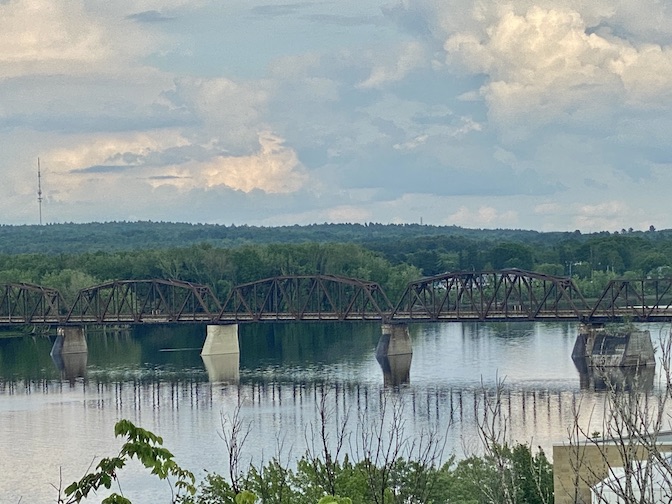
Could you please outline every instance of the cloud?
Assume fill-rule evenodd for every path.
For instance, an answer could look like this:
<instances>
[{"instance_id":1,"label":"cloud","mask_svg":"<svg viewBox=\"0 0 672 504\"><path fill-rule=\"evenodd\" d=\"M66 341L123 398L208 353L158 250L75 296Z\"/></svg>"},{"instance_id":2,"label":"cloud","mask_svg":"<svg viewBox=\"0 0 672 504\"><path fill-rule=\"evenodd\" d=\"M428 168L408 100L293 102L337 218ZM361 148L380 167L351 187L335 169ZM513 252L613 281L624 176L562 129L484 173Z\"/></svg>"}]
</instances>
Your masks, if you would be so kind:
<instances>
[{"instance_id":1,"label":"cloud","mask_svg":"<svg viewBox=\"0 0 672 504\"><path fill-rule=\"evenodd\" d=\"M329 24L337 26L348 27L366 26L368 25L377 26L381 24L379 18L368 16L348 16L332 14L314 14L312 15L305 16L305 18L320 25Z\"/></svg>"},{"instance_id":2,"label":"cloud","mask_svg":"<svg viewBox=\"0 0 672 504\"><path fill-rule=\"evenodd\" d=\"M643 216L641 210L633 209L626 202L619 200L611 200L593 205L574 205L576 213L574 220L577 228L588 231L611 230L617 230L625 227L629 227L627 223L632 223L634 219L640 220Z\"/></svg>"},{"instance_id":3,"label":"cloud","mask_svg":"<svg viewBox=\"0 0 672 504\"><path fill-rule=\"evenodd\" d=\"M44 0L19 0L0 5L0 78L33 73L57 73L65 71L80 73L102 59L109 57L109 48L105 40L105 27L87 15L82 2L77 1L67 2Z\"/></svg>"},{"instance_id":4,"label":"cloud","mask_svg":"<svg viewBox=\"0 0 672 504\"><path fill-rule=\"evenodd\" d=\"M151 23L173 21L175 17L166 15L157 10L149 10L145 11L136 13L126 16L126 19L128 19L143 23Z\"/></svg>"},{"instance_id":5,"label":"cloud","mask_svg":"<svg viewBox=\"0 0 672 504\"><path fill-rule=\"evenodd\" d=\"M58 188L57 199L62 200L87 201L91 198L101 196L91 186L121 183L134 184L147 184L153 188L168 185L184 191L222 186L247 193L257 190L270 194L295 192L301 189L307 181L307 176L294 151L284 145L282 139L268 132L261 133L258 138L258 150L248 155L229 155L211 146L191 145L179 132L158 132L153 134L141 134L102 138L76 147L55 150L47 155L51 166L52 190Z\"/></svg>"},{"instance_id":6,"label":"cloud","mask_svg":"<svg viewBox=\"0 0 672 504\"><path fill-rule=\"evenodd\" d=\"M175 79L175 89L163 94L173 106L183 109L200 122L201 142L215 141L230 149L240 152L248 151L257 144L259 131L268 127L264 122L269 93L262 83L251 83L239 82L226 78L200 78L187 77Z\"/></svg>"},{"instance_id":7,"label":"cloud","mask_svg":"<svg viewBox=\"0 0 672 504\"><path fill-rule=\"evenodd\" d=\"M251 8L250 10L252 14L264 17L272 18L289 16L297 13L311 5L309 2L296 2L298 3L276 4L278 5L270 4L258 5Z\"/></svg>"},{"instance_id":8,"label":"cloud","mask_svg":"<svg viewBox=\"0 0 672 504\"><path fill-rule=\"evenodd\" d=\"M672 48L649 43L636 43L603 30L592 31L583 13L561 4L554 8L531 5L522 13L512 6L494 6L479 19L482 23L469 31L459 30L448 35L444 44L447 64L458 66L471 73L484 75L486 79L479 91L490 107L490 113L495 120L505 122L514 119L546 122L560 118L594 99L607 106L613 106L614 102L627 106L658 107L667 103L672 95Z\"/></svg>"},{"instance_id":9,"label":"cloud","mask_svg":"<svg viewBox=\"0 0 672 504\"><path fill-rule=\"evenodd\" d=\"M89 167L71 170L71 173L75 174L82 173L117 173L128 170L129 166L109 165L95 165Z\"/></svg>"},{"instance_id":10,"label":"cloud","mask_svg":"<svg viewBox=\"0 0 672 504\"><path fill-rule=\"evenodd\" d=\"M390 83L398 82L408 75L412 70L425 64L426 56L424 46L420 43L416 41L409 41L401 46L396 53L388 56L387 61L377 62L373 67L368 77L357 86L363 89L380 88Z\"/></svg>"},{"instance_id":11,"label":"cloud","mask_svg":"<svg viewBox=\"0 0 672 504\"><path fill-rule=\"evenodd\" d=\"M207 187L222 185L245 192L259 190L269 193L289 193L297 191L302 188L307 179L294 151L284 146L282 139L267 132L259 136L260 150L252 155L236 157L232 156L220 156L202 168L202 177Z\"/></svg>"}]
</instances>

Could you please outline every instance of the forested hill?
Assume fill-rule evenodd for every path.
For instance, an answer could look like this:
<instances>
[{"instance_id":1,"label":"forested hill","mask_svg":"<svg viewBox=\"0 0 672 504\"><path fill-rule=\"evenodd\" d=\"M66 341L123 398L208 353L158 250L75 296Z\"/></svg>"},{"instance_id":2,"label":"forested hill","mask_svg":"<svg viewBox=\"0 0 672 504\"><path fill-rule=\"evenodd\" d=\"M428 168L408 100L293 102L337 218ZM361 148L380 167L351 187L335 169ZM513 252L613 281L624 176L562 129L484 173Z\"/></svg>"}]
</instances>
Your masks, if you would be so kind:
<instances>
[{"instance_id":1,"label":"forested hill","mask_svg":"<svg viewBox=\"0 0 672 504\"><path fill-rule=\"evenodd\" d=\"M218 293L228 292L231 286L281 274L335 274L380 282L390 297L399 294L408 282L417 278L455 271L519 268L553 275L571 275L585 295L596 297L608 280L618 277L672 277L672 231L643 231L623 230L617 233L547 233L519 230L475 230L449 226L360 224L331 224L279 227L227 226L177 223L112 222L83 224L55 224L43 226L0 226L0 282L27 282L57 288L66 296L75 296L79 289L116 279L171 278L211 285Z\"/></svg>"},{"instance_id":2,"label":"forested hill","mask_svg":"<svg viewBox=\"0 0 672 504\"><path fill-rule=\"evenodd\" d=\"M100 223L75 224L71 223L59 224L13 226L5 225L0 226L0 254L42 253L49 254L122 251L129 250L174 248L206 243L219 247L259 244L284 243L355 243L375 248L387 248L402 241L425 241L429 246L434 239L466 239L470 241L507 241L548 246L569 239L581 241L610 233L587 234L574 233L543 233L534 231L497 229L493 230L467 229L454 226L436 226L413 224L319 224L303 226L265 227L157 222L110 222ZM650 233L632 232L628 235L650 237ZM672 232L655 232L659 239L664 235L672 236Z\"/></svg>"}]
</instances>

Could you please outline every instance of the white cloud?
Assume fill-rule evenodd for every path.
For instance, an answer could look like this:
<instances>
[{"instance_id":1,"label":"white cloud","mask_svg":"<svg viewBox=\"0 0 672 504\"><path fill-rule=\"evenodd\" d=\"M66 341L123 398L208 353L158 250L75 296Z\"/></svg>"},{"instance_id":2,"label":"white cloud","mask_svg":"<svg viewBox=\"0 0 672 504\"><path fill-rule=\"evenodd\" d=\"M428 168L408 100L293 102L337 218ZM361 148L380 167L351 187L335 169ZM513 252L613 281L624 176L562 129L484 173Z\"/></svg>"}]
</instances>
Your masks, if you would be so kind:
<instances>
[{"instance_id":1,"label":"white cloud","mask_svg":"<svg viewBox=\"0 0 672 504\"><path fill-rule=\"evenodd\" d=\"M344 206L339 206L329 209L324 212L325 220L327 222L354 223L359 223L366 222L371 220L371 212L367 209L351 205L342 205Z\"/></svg>"},{"instance_id":2,"label":"white cloud","mask_svg":"<svg viewBox=\"0 0 672 504\"><path fill-rule=\"evenodd\" d=\"M25 75L80 75L98 73L129 72L142 66L136 64L136 58L156 50L166 39L150 27L142 27L125 17L125 13L117 11L111 12L97 11L85 0L14 0L0 3L0 79Z\"/></svg>"},{"instance_id":3,"label":"white cloud","mask_svg":"<svg viewBox=\"0 0 672 504\"><path fill-rule=\"evenodd\" d=\"M667 106L672 87L672 48L649 43L637 43L600 30L592 31L581 11L560 3L553 7L531 5L521 13L521 4L494 4L483 12L473 14L473 18L483 24L477 25L471 24L471 30L460 29L448 35L444 43L448 64L459 65L470 73L486 75L486 81L480 90L489 105L492 117L503 122L517 118L543 122L557 118L594 99L614 105L614 100L623 104L661 104L654 99L663 99L663 106Z\"/></svg>"},{"instance_id":4,"label":"white cloud","mask_svg":"<svg viewBox=\"0 0 672 504\"><path fill-rule=\"evenodd\" d=\"M618 230L624 227L628 227L636 220L640 220L642 216L642 209L632 209L626 202L619 200L612 200L592 205L573 205L575 209L575 214L574 221L578 229L590 231L611 230Z\"/></svg>"},{"instance_id":5,"label":"white cloud","mask_svg":"<svg viewBox=\"0 0 672 504\"><path fill-rule=\"evenodd\" d=\"M214 139L228 149L249 150L257 144L259 130L268 128L264 123L265 111L268 99L268 93L260 83L240 83L224 77L214 78L200 78L187 77L176 79L174 93L168 94L176 107L184 107L200 121L200 135Z\"/></svg>"},{"instance_id":6,"label":"white cloud","mask_svg":"<svg viewBox=\"0 0 672 504\"><path fill-rule=\"evenodd\" d=\"M546 202L534 206L533 211L535 214L542 215L555 215L561 212L562 208L560 204L553 202Z\"/></svg>"},{"instance_id":7,"label":"white cloud","mask_svg":"<svg viewBox=\"0 0 672 504\"><path fill-rule=\"evenodd\" d=\"M268 193L290 193L301 189L307 180L307 176L294 151L284 145L282 139L267 132L258 136L258 151L248 155L236 156L213 152L208 146L195 146L208 155L206 159L188 158L179 163L170 163L169 153L175 149L193 147L178 131L162 131L158 132L91 139L72 147L57 149L47 154L50 169L51 189L45 196L56 201L94 201L100 198L105 187L118 184L141 185L157 188L163 186L172 186L182 191L211 188L221 186L245 192L259 190Z\"/></svg>"},{"instance_id":8,"label":"white cloud","mask_svg":"<svg viewBox=\"0 0 672 504\"><path fill-rule=\"evenodd\" d=\"M401 80L409 74L409 72L418 67L425 65L425 60L426 56L424 46L420 43L416 41L411 41L402 45L399 49L396 54L392 54L387 57L387 61L376 62L373 67L370 74L367 78L356 86L363 89L381 88L390 83L397 82Z\"/></svg>"},{"instance_id":9,"label":"white cloud","mask_svg":"<svg viewBox=\"0 0 672 504\"><path fill-rule=\"evenodd\" d=\"M245 192L249 192L256 189L269 193L287 193L294 192L302 188L307 179L294 151L283 145L282 139L269 133L265 133L259 136L260 150L252 155L236 157L230 156L221 156L206 165L202 170L202 177L207 187L222 185Z\"/></svg>"}]
</instances>

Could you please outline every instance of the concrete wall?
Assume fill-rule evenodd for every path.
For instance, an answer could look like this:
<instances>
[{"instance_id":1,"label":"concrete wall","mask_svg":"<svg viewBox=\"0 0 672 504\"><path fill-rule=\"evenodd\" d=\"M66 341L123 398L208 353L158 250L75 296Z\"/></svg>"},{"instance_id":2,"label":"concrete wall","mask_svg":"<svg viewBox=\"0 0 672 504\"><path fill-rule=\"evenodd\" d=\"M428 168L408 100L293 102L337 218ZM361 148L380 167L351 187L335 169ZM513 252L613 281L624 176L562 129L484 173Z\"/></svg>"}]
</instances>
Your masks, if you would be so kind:
<instances>
[{"instance_id":1,"label":"concrete wall","mask_svg":"<svg viewBox=\"0 0 672 504\"><path fill-rule=\"evenodd\" d=\"M621 467L625 466L623 452L628 446L626 441L622 446L609 442L597 444L590 443L582 446L557 445L553 446L554 504L591 504L591 487L609 475L609 467ZM648 455L644 447L638 446L632 446L633 456L642 459ZM672 444L661 444L659 449L664 452L672 452Z\"/></svg>"}]
</instances>

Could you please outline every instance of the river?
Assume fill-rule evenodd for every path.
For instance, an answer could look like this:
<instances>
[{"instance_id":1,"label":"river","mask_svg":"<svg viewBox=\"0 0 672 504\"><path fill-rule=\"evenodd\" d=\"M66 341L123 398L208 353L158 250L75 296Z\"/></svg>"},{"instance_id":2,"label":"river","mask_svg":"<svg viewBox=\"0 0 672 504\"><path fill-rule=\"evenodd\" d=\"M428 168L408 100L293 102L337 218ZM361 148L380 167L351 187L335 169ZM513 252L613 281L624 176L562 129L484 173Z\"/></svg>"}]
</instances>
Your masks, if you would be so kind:
<instances>
[{"instance_id":1,"label":"river","mask_svg":"<svg viewBox=\"0 0 672 504\"><path fill-rule=\"evenodd\" d=\"M319 405L323 396L331 432L346 424L351 434L346 450L356 457L359 426L390 408L398 408L404 420L404 434L411 438L428 429L439 431L445 440L444 459L453 454L459 457L480 451L476 416L486 396L490 398L498 383L502 384L502 405L509 439L541 447L550 455L553 443L566 441L577 408L582 422L599 425L603 393L579 372L570 358L579 324L556 323L466 324L413 324L410 329L414 353L408 371L387 378L373 353L381 330L378 324L260 324L240 327L240 363L203 361L199 353L206 329L192 326L142 328L131 331L89 332L87 358L61 363L50 357L53 335L0 339L0 503L55 503L59 488L81 477L100 457L115 455L123 442L113 435L115 421L125 418L162 436L179 464L203 478L205 471L225 473L228 467L222 435L230 429L230 419L238 404L242 421L251 429L244 446L244 462L260 463L276 456L290 464L310 446L312 430L318 426ZM124 495L134 502L168 502L171 494L165 483L155 481L133 463L120 474ZM648 325L655 346L665 326ZM102 494L87 502L99 502Z\"/></svg>"}]
</instances>

